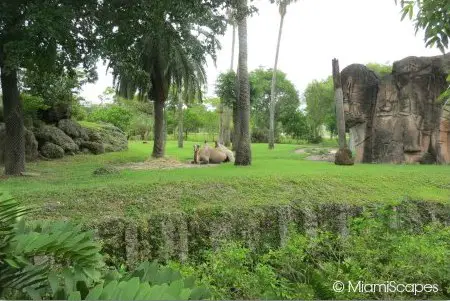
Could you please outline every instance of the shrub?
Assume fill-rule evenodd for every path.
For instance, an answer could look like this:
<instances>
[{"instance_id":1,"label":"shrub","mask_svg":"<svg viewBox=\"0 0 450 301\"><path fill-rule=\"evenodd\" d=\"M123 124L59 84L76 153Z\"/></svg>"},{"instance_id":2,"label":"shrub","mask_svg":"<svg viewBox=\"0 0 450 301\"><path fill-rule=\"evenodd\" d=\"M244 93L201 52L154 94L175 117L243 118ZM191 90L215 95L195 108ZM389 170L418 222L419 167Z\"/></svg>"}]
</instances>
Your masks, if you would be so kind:
<instances>
[{"instance_id":1,"label":"shrub","mask_svg":"<svg viewBox=\"0 0 450 301\"><path fill-rule=\"evenodd\" d=\"M50 108L50 106L49 105L45 103L45 101L42 97L36 96L35 96L25 93L20 94L22 102L23 108L23 113L25 117L28 117L33 119L37 119L37 112L40 110L46 110Z\"/></svg>"},{"instance_id":2,"label":"shrub","mask_svg":"<svg viewBox=\"0 0 450 301\"><path fill-rule=\"evenodd\" d=\"M291 229L289 238L284 246L261 254L260 251L252 251L238 243L227 243L217 250L208 252L199 260L181 268L184 275L195 275L203 285L209 287L215 299L257 299L261 298L282 299L425 299L433 298L446 299L450 296L450 263L448 259L450 252L450 227L440 224L431 224L423 228L412 231L392 228L388 225L392 219L392 210L383 210L373 213L368 213L352 220L349 226L349 235L345 236L320 230L316 236L307 236ZM421 284L436 284L440 292L396 293L345 291L340 293L333 291L333 283L338 280L347 285L350 280L356 286L359 280L365 283L385 283L389 281L404 284L416 283Z\"/></svg>"},{"instance_id":3,"label":"shrub","mask_svg":"<svg viewBox=\"0 0 450 301\"><path fill-rule=\"evenodd\" d=\"M124 131L128 129L133 116L132 112L128 109L124 107L117 105L113 104L113 105L100 106L94 109L88 116L87 120L93 122L103 122L112 124L117 127Z\"/></svg>"},{"instance_id":4,"label":"shrub","mask_svg":"<svg viewBox=\"0 0 450 301\"><path fill-rule=\"evenodd\" d=\"M260 128L253 128L251 132L251 142L254 143L268 143L268 131L259 129Z\"/></svg>"}]
</instances>

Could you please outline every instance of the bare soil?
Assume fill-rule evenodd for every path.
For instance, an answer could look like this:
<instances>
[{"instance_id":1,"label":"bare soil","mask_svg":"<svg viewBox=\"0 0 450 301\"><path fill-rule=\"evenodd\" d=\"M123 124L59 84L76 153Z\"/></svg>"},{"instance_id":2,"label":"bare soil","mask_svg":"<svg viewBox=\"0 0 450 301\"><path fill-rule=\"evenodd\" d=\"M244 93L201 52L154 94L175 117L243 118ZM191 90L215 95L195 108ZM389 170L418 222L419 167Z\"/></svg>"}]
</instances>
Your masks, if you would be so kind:
<instances>
[{"instance_id":1,"label":"bare soil","mask_svg":"<svg viewBox=\"0 0 450 301\"><path fill-rule=\"evenodd\" d=\"M193 164L189 161L182 162L172 158L160 158L158 159L150 159L143 162L129 163L116 166L116 168L123 170L123 169L134 170L166 170L182 168L200 168L213 167L219 164L206 164L202 165L198 164Z\"/></svg>"}]
</instances>

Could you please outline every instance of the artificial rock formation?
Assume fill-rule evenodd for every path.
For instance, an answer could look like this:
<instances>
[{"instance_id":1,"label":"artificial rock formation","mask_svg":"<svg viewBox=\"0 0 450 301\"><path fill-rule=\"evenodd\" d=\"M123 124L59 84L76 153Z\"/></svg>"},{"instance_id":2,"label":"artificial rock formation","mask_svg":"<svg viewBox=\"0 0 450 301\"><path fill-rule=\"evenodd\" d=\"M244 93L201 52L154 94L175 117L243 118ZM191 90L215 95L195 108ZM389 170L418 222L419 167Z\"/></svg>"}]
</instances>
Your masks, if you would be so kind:
<instances>
[{"instance_id":1,"label":"artificial rock formation","mask_svg":"<svg viewBox=\"0 0 450 301\"><path fill-rule=\"evenodd\" d=\"M394 63L392 73L380 79L376 74L363 65L353 64L343 69L341 74L344 96L344 103L347 127L349 128L353 146L356 152L355 162L374 163L450 163L450 103L438 98L447 88L446 78L450 73L450 54L440 56L430 57L408 57Z\"/></svg>"},{"instance_id":2,"label":"artificial rock formation","mask_svg":"<svg viewBox=\"0 0 450 301\"><path fill-rule=\"evenodd\" d=\"M42 124L32 128L32 130L25 128L25 145L26 161L28 162L37 160L41 156L50 159L56 159L64 157L66 155L72 155L80 153L102 154L106 152L114 152L126 150L128 147L128 142L125 133L115 126L108 124L91 124L91 127L85 127L75 121L68 119L60 119L57 124ZM4 123L0 123L0 165L4 165L5 141L6 128Z\"/></svg>"}]
</instances>

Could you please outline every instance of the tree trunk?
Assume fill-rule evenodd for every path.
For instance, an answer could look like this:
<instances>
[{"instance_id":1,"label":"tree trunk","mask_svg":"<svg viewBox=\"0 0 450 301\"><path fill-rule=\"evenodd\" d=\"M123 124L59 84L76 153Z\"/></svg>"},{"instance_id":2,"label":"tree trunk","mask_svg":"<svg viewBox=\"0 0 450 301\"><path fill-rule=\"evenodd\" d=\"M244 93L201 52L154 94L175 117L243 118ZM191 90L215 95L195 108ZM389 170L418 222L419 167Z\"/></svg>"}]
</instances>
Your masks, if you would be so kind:
<instances>
[{"instance_id":1,"label":"tree trunk","mask_svg":"<svg viewBox=\"0 0 450 301\"><path fill-rule=\"evenodd\" d=\"M154 101L154 144L153 148L152 157L156 158L160 158L164 156L164 101L159 99Z\"/></svg>"},{"instance_id":2,"label":"tree trunk","mask_svg":"<svg viewBox=\"0 0 450 301\"><path fill-rule=\"evenodd\" d=\"M235 151L237 150L238 139L239 135L238 136L239 128L239 120L237 108L237 103L233 105L232 111L233 127L232 146L232 150Z\"/></svg>"},{"instance_id":3,"label":"tree trunk","mask_svg":"<svg viewBox=\"0 0 450 301\"><path fill-rule=\"evenodd\" d=\"M183 132L184 134L183 127L183 100L181 91L179 91L178 100L178 146L179 148L183 148Z\"/></svg>"},{"instance_id":4,"label":"tree trunk","mask_svg":"<svg viewBox=\"0 0 450 301\"><path fill-rule=\"evenodd\" d=\"M342 149L346 147L345 130L345 123L343 103L343 93L340 75L339 64L337 59L333 59L332 63L333 71L333 78L335 93L336 109L337 121L339 140L339 148Z\"/></svg>"},{"instance_id":5,"label":"tree trunk","mask_svg":"<svg viewBox=\"0 0 450 301\"><path fill-rule=\"evenodd\" d=\"M223 131L224 131L223 136L223 144L228 148L231 144L231 119L234 119L233 110L228 107L224 105L223 108L223 120L225 125ZM236 26L233 20L232 31L232 50L231 54L230 71L234 70L234 58L235 54L236 34Z\"/></svg>"},{"instance_id":6,"label":"tree trunk","mask_svg":"<svg viewBox=\"0 0 450 301\"><path fill-rule=\"evenodd\" d=\"M233 34L232 39L232 51L231 56L230 71L233 70L234 70L234 64L235 48L235 44L236 26L234 22L232 28L233 29L232 34Z\"/></svg>"},{"instance_id":7,"label":"tree trunk","mask_svg":"<svg viewBox=\"0 0 450 301\"><path fill-rule=\"evenodd\" d=\"M336 109L337 122L338 132L339 149L335 157L335 164L340 165L353 165L353 161L351 151L347 147L345 135L345 119L343 101L343 93L340 74L339 63L337 59L333 59L332 62L333 80L335 93Z\"/></svg>"},{"instance_id":8,"label":"tree trunk","mask_svg":"<svg viewBox=\"0 0 450 301\"><path fill-rule=\"evenodd\" d=\"M4 159L5 163L5 175L21 175L21 173L25 171L25 151L24 128L23 114L19 94L17 73L17 69L7 69L2 66L1 71L1 83L3 94L3 102L4 118L6 130L5 149Z\"/></svg>"},{"instance_id":9,"label":"tree trunk","mask_svg":"<svg viewBox=\"0 0 450 301\"><path fill-rule=\"evenodd\" d=\"M218 138L220 144L223 144L224 142L224 126L225 128L224 121L224 107L225 107L222 99L220 99L219 110L219 140Z\"/></svg>"},{"instance_id":10,"label":"tree trunk","mask_svg":"<svg viewBox=\"0 0 450 301\"><path fill-rule=\"evenodd\" d=\"M247 10L247 0L239 0L238 13L241 16L238 22L239 52L239 95L237 103L237 107L239 123L239 132L238 143L236 153L235 165L251 165L251 144L249 127L250 119L250 92L247 61L247 18L246 14Z\"/></svg>"},{"instance_id":11,"label":"tree trunk","mask_svg":"<svg viewBox=\"0 0 450 301\"><path fill-rule=\"evenodd\" d=\"M276 81L277 69L279 54L280 45L284 20L286 12L285 7L281 14L278 37L277 44L273 74L271 86L271 93L269 109L269 149L274 149L275 139L274 135L275 127L274 128L275 120L276 94ZM279 5L284 5L283 3Z\"/></svg>"},{"instance_id":12,"label":"tree trunk","mask_svg":"<svg viewBox=\"0 0 450 301\"><path fill-rule=\"evenodd\" d=\"M229 147L231 143L230 139L231 121L231 117L232 113L229 107L225 106L224 107L224 111L223 116L224 120L223 137L223 144L227 147Z\"/></svg>"}]
</instances>

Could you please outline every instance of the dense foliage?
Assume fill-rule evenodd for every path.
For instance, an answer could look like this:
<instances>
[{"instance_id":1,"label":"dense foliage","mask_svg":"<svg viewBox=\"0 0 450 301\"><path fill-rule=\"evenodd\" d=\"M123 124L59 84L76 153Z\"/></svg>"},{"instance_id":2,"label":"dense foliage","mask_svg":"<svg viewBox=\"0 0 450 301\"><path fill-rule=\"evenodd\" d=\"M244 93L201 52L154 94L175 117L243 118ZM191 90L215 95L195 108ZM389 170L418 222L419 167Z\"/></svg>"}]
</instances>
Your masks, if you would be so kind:
<instances>
[{"instance_id":1,"label":"dense foliage","mask_svg":"<svg viewBox=\"0 0 450 301\"><path fill-rule=\"evenodd\" d=\"M214 299L324 299L383 299L398 298L415 299L446 298L450 297L450 264L447 259L450 254L450 227L439 224L432 224L421 230L410 231L403 229L396 229L389 225L389 218L393 211L383 211L376 212L377 220L372 213L356 218L351 223L348 236L342 236L335 233L319 231L316 236L306 236L293 231L285 245L280 248L260 254L245 246L245 243L229 242L224 244L218 250L207 252L200 261L187 266L173 265L182 269L184 275L194 275L199 278L201 283L210 288ZM350 290L347 284L350 280L356 286L359 280L369 284L385 283L392 280L397 284L436 284L439 291L423 292L418 288L416 293L409 291L401 293L391 293L375 290L363 292ZM342 281L347 287L343 292L332 291L334 281Z\"/></svg>"},{"instance_id":2,"label":"dense foliage","mask_svg":"<svg viewBox=\"0 0 450 301\"><path fill-rule=\"evenodd\" d=\"M179 272L167 267L161 267L156 263L145 262L129 273L120 273L113 269L105 267L103 257L100 253L101 247L99 243L93 239L93 233L81 230L81 226L66 222L25 223L23 216L27 214L32 210L20 206L16 201L8 197L4 193L0 193L0 298L19 299L81 300L184 300L191 299L198 300L208 297L209 292L205 288L196 286L193 277L183 278Z\"/></svg>"},{"instance_id":3,"label":"dense foliage","mask_svg":"<svg viewBox=\"0 0 450 301\"><path fill-rule=\"evenodd\" d=\"M308 85L304 93L304 97L306 104L306 113L310 130L310 135L308 140L311 142L320 142L323 134L322 127L325 123L327 128L332 134L336 134L337 132L335 113L334 91L332 78L330 77L322 81L314 81Z\"/></svg>"}]
</instances>

